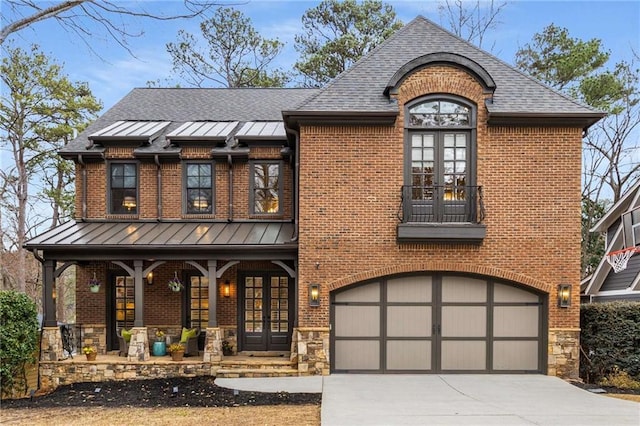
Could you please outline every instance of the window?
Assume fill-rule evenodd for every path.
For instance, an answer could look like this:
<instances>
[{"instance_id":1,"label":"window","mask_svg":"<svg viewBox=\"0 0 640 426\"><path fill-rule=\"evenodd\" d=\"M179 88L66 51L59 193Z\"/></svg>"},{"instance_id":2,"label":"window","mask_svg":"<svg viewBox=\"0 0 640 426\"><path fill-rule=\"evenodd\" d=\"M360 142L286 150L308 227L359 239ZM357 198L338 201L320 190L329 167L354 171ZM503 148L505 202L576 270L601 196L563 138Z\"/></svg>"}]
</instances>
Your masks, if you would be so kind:
<instances>
[{"instance_id":1,"label":"window","mask_svg":"<svg viewBox=\"0 0 640 426\"><path fill-rule=\"evenodd\" d=\"M112 163L110 166L110 214L137 214L138 210L137 183L137 165L134 163Z\"/></svg>"},{"instance_id":2,"label":"window","mask_svg":"<svg viewBox=\"0 0 640 426\"><path fill-rule=\"evenodd\" d=\"M185 192L186 196L186 214L211 214L213 211L213 168L211 163L186 163L186 176L185 180L186 186Z\"/></svg>"},{"instance_id":3,"label":"window","mask_svg":"<svg viewBox=\"0 0 640 426\"><path fill-rule=\"evenodd\" d=\"M475 163L476 109L474 105L459 97L441 95L424 97L408 104L406 111L405 167L404 184L402 194L402 215L398 235L399 239L437 240L466 240L470 230L477 236L484 236L484 229L476 230L466 225L481 223L482 216L481 193L475 183ZM465 224L464 232L458 233L451 229L463 229L460 224ZM422 230L414 227L419 224L430 225ZM442 224L458 224L449 226L448 230ZM436 231L433 224L437 224L441 227Z\"/></svg>"},{"instance_id":4,"label":"window","mask_svg":"<svg viewBox=\"0 0 640 426\"><path fill-rule=\"evenodd\" d=\"M281 201L282 197L282 181L281 177L282 171L282 166L280 162L254 162L250 164L250 191L250 205L252 214L282 214L282 208Z\"/></svg>"},{"instance_id":5,"label":"window","mask_svg":"<svg viewBox=\"0 0 640 426\"><path fill-rule=\"evenodd\" d=\"M191 276L189 290L190 294L189 307L189 328L197 327L203 330L207 328L209 316L208 304L209 290L209 283L208 278L200 276Z\"/></svg>"}]
</instances>

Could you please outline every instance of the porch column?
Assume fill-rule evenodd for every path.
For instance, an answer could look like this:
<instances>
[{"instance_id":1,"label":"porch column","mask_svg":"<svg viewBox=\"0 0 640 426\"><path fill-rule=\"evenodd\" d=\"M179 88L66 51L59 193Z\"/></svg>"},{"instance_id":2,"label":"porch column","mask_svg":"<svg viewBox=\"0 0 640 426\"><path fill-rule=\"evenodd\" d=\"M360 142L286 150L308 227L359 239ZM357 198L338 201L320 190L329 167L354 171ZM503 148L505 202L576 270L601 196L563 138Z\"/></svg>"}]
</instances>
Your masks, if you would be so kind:
<instances>
[{"instance_id":1,"label":"porch column","mask_svg":"<svg viewBox=\"0 0 640 426\"><path fill-rule=\"evenodd\" d=\"M217 260L209 260L207 264L208 268L209 288L208 302L209 306L209 310L208 327L210 328L217 327Z\"/></svg>"},{"instance_id":2,"label":"porch column","mask_svg":"<svg viewBox=\"0 0 640 426\"><path fill-rule=\"evenodd\" d=\"M43 275L43 292L44 314L44 318L43 327L57 327L57 321L55 305L53 294L55 266L56 262L53 260L46 260L42 263Z\"/></svg>"},{"instance_id":3,"label":"porch column","mask_svg":"<svg viewBox=\"0 0 640 426\"><path fill-rule=\"evenodd\" d=\"M134 316L135 314L134 323L134 327L144 327L144 294L143 271L143 260L134 260L134 276L135 296L134 300L135 304Z\"/></svg>"}]
</instances>

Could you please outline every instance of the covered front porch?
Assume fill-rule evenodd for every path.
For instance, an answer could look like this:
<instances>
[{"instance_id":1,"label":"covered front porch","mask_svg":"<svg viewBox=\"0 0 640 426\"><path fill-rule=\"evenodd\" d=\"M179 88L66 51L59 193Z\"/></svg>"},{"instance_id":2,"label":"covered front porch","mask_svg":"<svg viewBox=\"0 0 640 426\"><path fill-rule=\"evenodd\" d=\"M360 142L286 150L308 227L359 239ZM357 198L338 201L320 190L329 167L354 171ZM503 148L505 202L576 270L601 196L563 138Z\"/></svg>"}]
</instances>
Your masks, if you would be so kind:
<instances>
[{"instance_id":1,"label":"covered front porch","mask_svg":"<svg viewBox=\"0 0 640 426\"><path fill-rule=\"evenodd\" d=\"M31 240L27 245L42 262L44 287L44 316L40 363L41 382L52 387L75 381L116 380L134 378L171 377L177 375L272 374L285 375L328 374L328 365L309 361L307 342L328 353L328 330L321 336L297 328L298 301L301 296L297 281L297 244L293 239L293 225L285 222L209 223L165 223L153 222L103 223L72 222ZM76 266L76 294L77 354L72 357L64 349L64 339L57 321L54 296L57 277L70 266ZM153 344L159 334L173 337L167 343L178 341L181 331L195 328L197 345L182 362L173 362L167 357L153 356ZM99 355L96 361L86 361L80 351L83 346L95 347ZM122 342L123 329L131 335L125 347ZM274 351L279 355L274 362L264 364L267 359ZM223 343L231 352L231 356L223 354ZM176 280L180 285L171 287L167 282ZM269 373L257 371L266 369L280 371ZM232 366L237 372L225 372Z\"/></svg>"}]
</instances>

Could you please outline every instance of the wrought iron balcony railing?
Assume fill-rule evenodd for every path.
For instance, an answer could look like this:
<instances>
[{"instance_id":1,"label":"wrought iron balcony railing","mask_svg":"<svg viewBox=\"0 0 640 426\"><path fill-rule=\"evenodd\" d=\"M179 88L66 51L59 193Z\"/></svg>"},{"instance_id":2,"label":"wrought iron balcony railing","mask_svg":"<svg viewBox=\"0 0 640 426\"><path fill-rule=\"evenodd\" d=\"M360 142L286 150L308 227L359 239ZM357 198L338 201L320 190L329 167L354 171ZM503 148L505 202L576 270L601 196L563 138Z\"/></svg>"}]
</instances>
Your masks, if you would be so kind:
<instances>
[{"instance_id":1,"label":"wrought iron balcony railing","mask_svg":"<svg viewBox=\"0 0 640 426\"><path fill-rule=\"evenodd\" d=\"M478 186L439 185L419 186L404 185L402 189L398 217L401 223L469 223L480 224L484 220L485 214L482 187Z\"/></svg>"}]
</instances>

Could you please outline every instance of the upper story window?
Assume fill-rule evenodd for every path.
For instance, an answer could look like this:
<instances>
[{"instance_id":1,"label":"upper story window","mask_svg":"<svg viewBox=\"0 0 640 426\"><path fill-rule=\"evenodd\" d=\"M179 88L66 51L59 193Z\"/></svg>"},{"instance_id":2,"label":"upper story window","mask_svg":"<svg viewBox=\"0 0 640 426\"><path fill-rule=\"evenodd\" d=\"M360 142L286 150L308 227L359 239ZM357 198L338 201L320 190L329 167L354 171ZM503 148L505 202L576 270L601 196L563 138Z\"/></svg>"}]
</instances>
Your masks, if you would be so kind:
<instances>
[{"instance_id":1,"label":"upper story window","mask_svg":"<svg viewBox=\"0 0 640 426\"><path fill-rule=\"evenodd\" d=\"M110 163L110 178L109 182L110 190L109 209L111 214L138 214L138 169L136 163Z\"/></svg>"},{"instance_id":2,"label":"upper story window","mask_svg":"<svg viewBox=\"0 0 640 426\"><path fill-rule=\"evenodd\" d=\"M185 179L184 180L186 186L185 190L186 204L186 214L211 214L213 211L213 165L210 163L191 163L186 163Z\"/></svg>"},{"instance_id":3,"label":"upper story window","mask_svg":"<svg viewBox=\"0 0 640 426\"><path fill-rule=\"evenodd\" d=\"M406 111L406 130L405 151L404 184L402 194L402 223L415 224L479 223L482 217L479 190L476 185L475 164L476 110L475 105L460 97L439 95L424 97L408 104ZM399 240L404 235L408 241L419 233L415 228L407 228L399 226ZM441 231L436 238L446 240L456 232ZM425 228L423 240L429 240L429 234L434 234L433 228ZM467 236L461 235L459 240L464 240Z\"/></svg>"},{"instance_id":4,"label":"upper story window","mask_svg":"<svg viewBox=\"0 0 640 426\"><path fill-rule=\"evenodd\" d=\"M467 127L471 125L471 107L456 102L445 100L434 100L419 103L414 105L409 108L409 127Z\"/></svg>"},{"instance_id":5,"label":"upper story window","mask_svg":"<svg viewBox=\"0 0 640 426\"><path fill-rule=\"evenodd\" d=\"M251 214L261 215L264 214L282 214L282 166L281 162L267 161L257 161L250 163L250 204Z\"/></svg>"}]
</instances>

